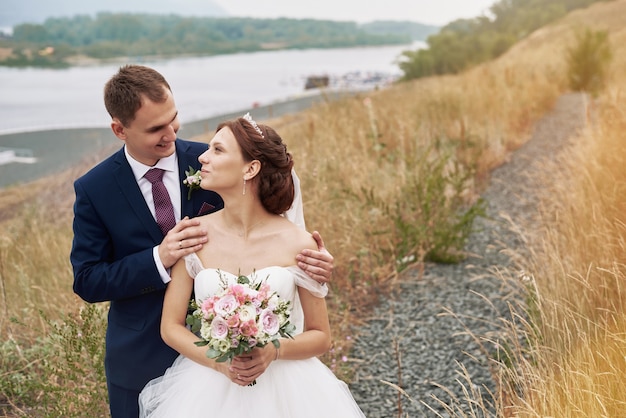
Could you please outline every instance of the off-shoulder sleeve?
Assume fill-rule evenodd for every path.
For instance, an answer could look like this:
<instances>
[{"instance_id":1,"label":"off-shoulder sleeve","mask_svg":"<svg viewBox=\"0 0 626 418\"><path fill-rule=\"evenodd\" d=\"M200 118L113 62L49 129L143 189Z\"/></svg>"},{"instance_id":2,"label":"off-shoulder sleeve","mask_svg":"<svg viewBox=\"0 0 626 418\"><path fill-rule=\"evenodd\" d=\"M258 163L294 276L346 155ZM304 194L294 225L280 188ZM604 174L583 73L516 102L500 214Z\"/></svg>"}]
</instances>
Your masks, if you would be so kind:
<instances>
[{"instance_id":1,"label":"off-shoulder sleeve","mask_svg":"<svg viewBox=\"0 0 626 418\"><path fill-rule=\"evenodd\" d=\"M296 266L291 266L286 268L294 275L295 279L296 285L304 288L308 290L312 294L317 297L322 298L326 297L328 293L328 287L321 284L309 276L300 268Z\"/></svg>"},{"instance_id":2,"label":"off-shoulder sleeve","mask_svg":"<svg viewBox=\"0 0 626 418\"><path fill-rule=\"evenodd\" d=\"M204 268L199 258L195 252L184 257L186 268L188 273L190 277L195 278Z\"/></svg>"}]
</instances>

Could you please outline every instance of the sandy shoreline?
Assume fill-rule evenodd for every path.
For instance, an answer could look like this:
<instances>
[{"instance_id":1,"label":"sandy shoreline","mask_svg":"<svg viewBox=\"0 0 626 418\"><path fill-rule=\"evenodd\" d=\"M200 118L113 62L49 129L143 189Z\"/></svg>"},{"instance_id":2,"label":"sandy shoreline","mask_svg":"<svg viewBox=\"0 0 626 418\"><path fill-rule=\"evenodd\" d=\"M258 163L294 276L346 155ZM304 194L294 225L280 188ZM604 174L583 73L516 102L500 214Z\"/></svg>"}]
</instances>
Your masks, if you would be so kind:
<instances>
[{"instance_id":1,"label":"sandy shoreline","mask_svg":"<svg viewBox=\"0 0 626 418\"><path fill-rule=\"evenodd\" d=\"M29 150L37 161L32 164L12 162L0 165L0 188L26 183L55 173L73 166L83 159L108 151L112 152L122 145L121 141L113 136L109 128L68 128L61 129L5 134L0 136L0 149L16 149ZM356 94L354 91L336 91L323 94L315 94L272 104L225 114L196 121L185 123L179 132L179 138L193 138L213 131L219 122L228 119L239 116L248 111L252 111L256 120L267 120L301 111L326 100L334 100Z\"/></svg>"}]
</instances>

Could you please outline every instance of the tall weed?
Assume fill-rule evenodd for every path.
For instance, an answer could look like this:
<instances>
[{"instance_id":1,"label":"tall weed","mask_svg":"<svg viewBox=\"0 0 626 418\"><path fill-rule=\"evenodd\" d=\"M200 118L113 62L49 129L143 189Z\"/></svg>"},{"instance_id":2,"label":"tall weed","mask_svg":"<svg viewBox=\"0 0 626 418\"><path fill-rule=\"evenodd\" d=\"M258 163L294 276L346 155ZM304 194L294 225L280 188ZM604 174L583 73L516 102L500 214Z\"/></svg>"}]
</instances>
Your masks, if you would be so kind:
<instances>
[{"instance_id":1,"label":"tall weed","mask_svg":"<svg viewBox=\"0 0 626 418\"><path fill-rule=\"evenodd\" d=\"M575 91L585 91L595 95L605 86L608 69L612 58L612 52L609 40L609 33L606 31L595 31L588 28L576 35L576 44L567 50L568 78L570 88Z\"/></svg>"}]
</instances>

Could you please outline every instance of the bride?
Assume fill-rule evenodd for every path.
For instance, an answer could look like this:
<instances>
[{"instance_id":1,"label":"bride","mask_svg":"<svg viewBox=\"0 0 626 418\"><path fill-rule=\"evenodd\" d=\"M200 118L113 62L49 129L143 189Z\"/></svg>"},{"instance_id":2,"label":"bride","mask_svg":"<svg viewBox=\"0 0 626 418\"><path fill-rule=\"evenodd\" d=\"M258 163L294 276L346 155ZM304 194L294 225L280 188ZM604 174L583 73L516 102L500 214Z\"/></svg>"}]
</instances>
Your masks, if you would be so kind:
<instances>
[{"instance_id":1,"label":"bride","mask_svg":"<svg viewBox=\"0 0 626 418\"><path fill-rule=\"evenodd\" d=\"M162 311L161 333L165 342L181 354L164 375L148 383L139 397L141 417L226 416L233 417L363 417L346 384L340 380L316 357L326 352L331 344L330 328L325 298L328 289L309 277L296 264L295 256L306 248L317 250L317 244L308 232L296 226L281 215L290 207L294 196L294 185L292 175L293 161L279 135L269 126L258 125L247 115L240 118L220 124L206 152L198 158L202 165L200 187L218 192L224 201L224 209L199 218L211 239L200 251L178 262L173 268ZM297 327L293 339L281 339L279 347L269 344L226 362L217 362L206 355L207 348L194 345L200 339L185 326L189 299L194 291L198 302L220 291L220 280L226 277L231 283L240 275L262 277L280 297L290 301L293 308L291 322Z\"/></svg>"}]
</instances>

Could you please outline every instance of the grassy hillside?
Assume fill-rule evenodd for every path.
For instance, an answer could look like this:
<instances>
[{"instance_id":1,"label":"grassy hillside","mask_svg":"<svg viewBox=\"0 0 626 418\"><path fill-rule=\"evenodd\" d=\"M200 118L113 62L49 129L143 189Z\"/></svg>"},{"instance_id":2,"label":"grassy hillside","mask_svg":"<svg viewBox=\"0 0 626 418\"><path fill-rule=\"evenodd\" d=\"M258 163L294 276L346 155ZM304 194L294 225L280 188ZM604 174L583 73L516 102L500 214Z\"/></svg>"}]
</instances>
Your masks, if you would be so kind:
<instances>
[{"instance_id":1,"label":"grassy hillside","mask_svg":"<svg viewBox=\"0 0 626 418\"><path fill-rule=\"evenodd\" d=\"M380 295L392 290L403 268L423 266L423 260L451 260L462 255L462 232L455 230L469 220L490 172L526 141L534 124L567 89L566 53L580 29L608 30L614 56L606 87L591 103L589 128L559 168L563 175L545 184L544 219L532 234L532 256L526 260L533 285L528 287L529 307L518 314L531 322L509 325L511 365L501 364L501 392L493 396L503 416L619 416L626 403L623 387L626 320L624 283L624 243L625 149L621 143L626 122L624 87L626 79L626 0L601 3L575 13L538 31L497 60L456 76L429 78L319 106L271 123L287 141L302 181L308 226L321 232L337 261L330 300L335 348L324 359L339 377L349 381L352 364L341 359L349 355L350 335L358 331L359 317ZM17 189L4 190L1 196L0 275L1 304L0 409L13 416L65 416L99 416L106 408L106 392L101 369L105 305L88 306L71 293L72 274L68 259L72 236L71 229L72 180L95 163L87 160L69 172ZM503 272L503 281L517 276L517 272ZM441 232L458 231L442 241Z\"/></svg>"}]
</instances>

